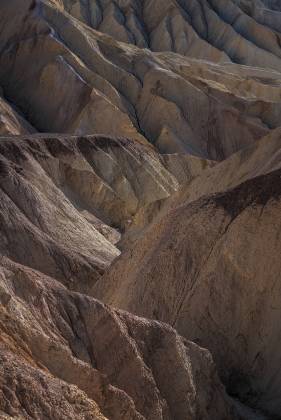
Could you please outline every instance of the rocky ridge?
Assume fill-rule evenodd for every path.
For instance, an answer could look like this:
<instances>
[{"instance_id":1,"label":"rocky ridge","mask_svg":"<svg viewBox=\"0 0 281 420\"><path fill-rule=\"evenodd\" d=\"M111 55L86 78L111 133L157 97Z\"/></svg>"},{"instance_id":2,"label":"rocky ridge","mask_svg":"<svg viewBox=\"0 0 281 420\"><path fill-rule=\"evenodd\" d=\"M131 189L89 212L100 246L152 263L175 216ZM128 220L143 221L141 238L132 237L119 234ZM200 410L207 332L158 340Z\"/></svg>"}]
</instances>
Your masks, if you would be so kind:
<instances>
[{"instance_id":1,"label":"rocky ridge","mask_svg":"<svg viewBox=\"0 0 281 420\"><path fill-rule=\"evenodd\" d=\"M132 0L123 1L103 0L92 2L87 2L80 0L63 0L59 2L54 0L62 8L81 21L99 31L111 35L114 39L136 45L141 48L148 48L154 51L171 51L182 55L211 61L219 63L232 62L258 67L264 67L264 61L271 69L280 70L280 17L281 9L278 2L246 0L229 0L226 7L225 1L219 0L148 0L144 1Z\"/></svg>"},{"instance_id":2,"label":"rocky ridge","mask_svg":"<svg viewBox=\"0 0 281 420\"><path fill-rule=\"evenodd\" d=\"M179 198L175 208L159 216L123 250L121 257L116 260L103 278L96 285L95 295L109 304L137 314L169 323L182 335L211 350L219 369L221 377L231 395L238 397L250 405L261 409L271 417L280 414L280 400L279 389L280 377L278 368L280 361L276 349L280 334L279 323L279 281L281 244L280 239L280 169L273 168L268 173L247 180L232 189L195 199L185 199L180 205ZM219 173L219 165L212 170ZM280 168L280 143L278 164Z\"/></svg>"},{"instance_id":3,"label":"rocky ridge","mask_svg":"<svg viewBox=\"0 0 281 420\"><path fill-rule=\"evenodd\" d=\"M197 346L184 340L171 328L163 324L138 318L128 314L114 311L90 297L69 292L55 280L3 258L1 262L1 362L0 409L11 416L46 418L98 419L102 418L119 419L210 418L214 416L238 418L217 376L210 354ZM171 375L176 370L178 374L171 389Z\"/></svg>"},{"instance_id":4,"label":"rocky ridge","mask_svg":"<svg viewBox=\"0 0 281 420\"><path fill-rule=\"evenodd\" d=\"M126 226L126 221L139 207L156 199L167 197L179 187L178 179L165 167L165 159L148 146L129 140L90 136L80 137L47 136L36 134L32 136L0 138L0 209L1 231L0 294L0 411L11 418L102 419L127 419L210 418L214 416L240 418L235 404L227 395L219 379L210 353L180 337L175 330L164 324L135 317L130 314L115 311L90 297L95 283L120 252L116 244ZM174 387L170 388L171 375L176 372Z\"/></svg>"},{"instance_id":5,"label":"rocky ridge","mask_svg":"<svg viewBox=\"0 0 281 420\"><path fill-rule=\"evenodd\" d=\"M94 31L48 1L35 2L26 0L18 5L19 0L14 0L7 5L3 2L0 11L1 41L0 80L6 99L17 105L26 119L38 131L80 134L86 134L94 132L105 135L130 137L142 142L151 142L163 153L186 153L213 160L221 160L267 134L273 129L279 126L281 93L280 74L278 70L247 67L225 62L219 66L210 62L196 60L171 53L153 53L146 49L139 49L131 45L118 42L99 32ZM52 94L59 91L59 95Z\"/></svg>"},{"instance_id":6,"label":"rocky ridge","mask_svg":"<svg viewBox=\"0 0 281 420\"><path fill-rule=\"evenodd\" d=\"M1 252L8 255L15 260L61 280L72 288L88 292L107 266L119 255L119 251L115 245L126 226L130 226L131 220L139 208L156 200L167 198L180 187L178 180L164 165L164 159L148 146L143 146L130 140L89 136L81 137L60 137L35 135L31 137L2 138L0 142L1 225ZM26 253L26 247L34 251ZM14 237L16 233L18 237L15 244Z\"/></svg>"},{"instance_id":7,"label":"rocky ridge","mask_svg":"<svg viewBox=\"0 0 281 420\"><path fill-rule=\"evenodd\" d=\"M34 419L262 420L278 418L281 412L279 343L280 339L280 240L281 94L280 37L281 7L276 0L156 0L92 0L3 0L0 5L0 364L0 418Z\"/></svg>"}]
</instances>

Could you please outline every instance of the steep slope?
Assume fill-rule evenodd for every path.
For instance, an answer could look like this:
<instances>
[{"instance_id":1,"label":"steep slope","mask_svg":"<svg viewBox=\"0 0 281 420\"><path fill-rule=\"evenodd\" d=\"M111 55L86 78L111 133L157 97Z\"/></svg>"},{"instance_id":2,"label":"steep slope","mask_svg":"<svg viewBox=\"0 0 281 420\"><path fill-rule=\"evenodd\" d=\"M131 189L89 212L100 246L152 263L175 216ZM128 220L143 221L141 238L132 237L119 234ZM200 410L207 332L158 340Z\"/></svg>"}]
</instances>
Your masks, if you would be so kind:
<instances>
[{"instance_id":1,"label":"steep slope","mask_svg":"<svg viewBox=\"0 0 281 420\"><path fill-rule=\"evenodd\" d=\"M1 246L1 254L8 255L16 261L59 279L73 289L90 293L91 288L106 267L119 255L119 251L114 245L120 238L120 233L131 223L131 219L140 207L157 200L166 198L179 187L179 181L164 167L165 161L151 148L130 140L88 136L84 137L43 136L35 135L30 137L0 138L0 144Z\"/></svg>"},{"instance_id":2,"label":"steep slope","mask_svg":"<svg viewBox=\"0 0 281 420\"><path fill-rule=\"evenodd\" d=\"M96 295L113 305L150 318L154 318L170 323L184 336L210 349L219 367L221 377L230 393L272 415L278 415L281 409L280 382L280 355L277 350L281 332L279 323L280 313L279 297L280 283L279 279L281 246L280 237L281 224L280 213L280 169L250 180L231 190L205 197L189 204L183 204L153 224L139 240L114 263L105 277L99 282Z\"/></svg>"},{"instance_id":3,"label":"steep slope","mask_svg":"<svg viewBox=\"0 0 281 420\"><path fill-rule=\"evenodd\" d=\"M196 200L205 195L225 191L238 185L245 181L281 168L281 129L278 128L262 139L232 155L227 159L214 166L213 162L202 161L205 170L198 173L191 168L190 176L185 176L177 192L173 194L169 198L162 200L158 200L147 205L142 206L132 220L130 227L122 241L122 248L130 246L129 244L143 232L150 224L159 219L171 209ZM185 155L190 167L195 164L195 169L199 163L195 158ZM174 156L176 167L180 170L180 163L181 159L175 155L166 156L170 159Z\"/></svg>"},{"instance_id":4,"label":"steep slope","mask_svg":"<svg viewBox=\"0 0 281 420\"><path fill-rule=\"evenodd\" d=\"M0 4L0 418L36 419L191 420L267 420L280 417L281 407L280 339L281 205L281 6L276 0L4 0Z\"/></svg>"},{"instance_id":5,"label":"steep slope","mask_svg":"<svg viewBox=\"0 0 281 420\"><path fill-rule=\"evenodd\" d=\"M217 375L215 366L209 352L183 339L170 327L161 323L137 318L129 314L115 311L86 295L74 293L69 290L90 293L104 270L120 252L114 244L120 237L119 231L110 225L117 224L122 231L126 226L126 220L142 205L168 196L179 187L178 180L163 165L174 165L176 156L161 157L150 147L131 140L89 136L79 137L36 135L30 136L0 138L0 212L1 238L0 253L0 415L23 418L96 419L200 419L240 419L235 402L228 397ZM198 159L189 167L185 158L178 157L182 163L181 176L198 172L203 161Z\"/></svg>"},{"instance_id":6,"label":"steep slope","mask_svg":"<svg viewBox=\"0 0 281 420\"><path fill-rule=\"evenodd\" d=\"M276 2L265 2L253 0L156 0L147 0L143 1L133 0L122 1L104 0L86 2L82 0L61 0L60 6L75 17L96 29L107 34L120 41L134 44L142 48L149 48L154 51L171 51L191 57L218 62L232 61L238 63L258 67L267 67L279 71L281 63L280 32L280 5Z\"/></svg>"},{"instance_id":7,"label":"steep slope","mask_svg":"<svg viewBox=\"0 0 281 420\"><path fill-rule=\"evenodd\" d=\"M28 134L33 133L36 131L17 111L0 96L0 136L7 135L13 135Z\"/></svg>"},{"instance_id":8,"label":"steep slope","mask_svg":"<svg viewBox=\"0 0 281 420\"><path fill-rule=\"evenodd\" d=\"M213 160L221 160L267 134L270 130L279 126L281 118L281 92L280 75L278 71L253 68L227 63L220 66L187 58L167 52L154 54L146 49L139 49L131 45L119 43L111 38L93 30L48 1L14 0L0 4L0 26L1 30L0 49L0 81L7 99L16 104L31 124L39 131L76 133L80 135L96 133L134 138L142 143L151 142L163 153L187 152L194 155Z\"/></svg>"},{"instance_id":9,"label":"steep slope","mask_svg":"<svg viewBox=\"0 0 281 420\"><path fill-rule=\"evenodd\" d=\"M1 257L0 296L0 375L0 411L14 418L99 419L105 418L122 420L145 419L213 419L240 418L218 379L211 356L207 351L183 339L171 328L163 324L134 317L128 314L114 311L95 300L83 295L70 292L53 279L14 263Z\"/></svg>"}]
</instances>

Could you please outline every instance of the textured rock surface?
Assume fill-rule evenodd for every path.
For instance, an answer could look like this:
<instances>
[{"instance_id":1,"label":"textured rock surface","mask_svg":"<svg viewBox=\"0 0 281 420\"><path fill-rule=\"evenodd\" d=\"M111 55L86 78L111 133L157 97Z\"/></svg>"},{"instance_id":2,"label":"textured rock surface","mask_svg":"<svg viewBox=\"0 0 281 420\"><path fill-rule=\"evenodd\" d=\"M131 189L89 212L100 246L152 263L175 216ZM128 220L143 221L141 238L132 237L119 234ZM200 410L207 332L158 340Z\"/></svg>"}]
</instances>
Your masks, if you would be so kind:
<instances>
[{"instance_id":1,"label":"textured rock surface","mask_svg":"<svg viewBox=\"0 0 281 420\"><path fill-rule=\"evenodd\" d=\"M203 61L198 61L168 52L154 54L147 49L139 49L131 45L119 43L106 35L91 29L48 1L13 0L8 3L2 2L0 6L0 28L1 32L0 47L0 81L7 99L15 103L32 125L39 131L90 134L94 132L107 135L131 137L143 142L150 141L163 153L187 152L207 159L221 160L239 149L252 143L280 125L281 109L280 59L272 55L272 59L278 62L276 69L259 69L225 62L220 66ZM246 56L263 57L254 50L247 48ZM148 2L147 6L161 9L161 2ZM262 64L267 65L266 59L262 59ZM165 7L162 12L170 10ZM236 50L234 42L232 49Z\"/></svg>"},{"instance_id":2,"label":"textured rock surface","mask_svg":"<svg viewBox=\"0 0 281 420\"><path fill-rule=\"evenodd\" d=\"M143 1L133 0L122 1L104 0L85 2L81 0L61 0L61 7L80 20L100 31L107 33L120 41L134 44L140 47L150 48L154 51L171 51L192 57L205 59L216 62L234 62L254 66L269 67L279 71L281 62L280 36L280 14L281 10L279 2L248 0L147 0Z\"/></svg>"},{"instance_id":3,"label":"textured rock surface","mask_svg":"<svg viewBox=\"0 0 281 420\"><path fill-rule=\"evenodd\" d=\"M1 138L0 145L1 242L0 247L1 253L9 256L19 263L27 265L59 279L71 288L90 293L91 287L105 269L120 252L114 244L119 240L121 231L130 225L131 220L140 207L157 200L166 198L178 189L179 181L164 167L165 161L149 146L141 145L131 140L89 136L85 137L41 136L36 135L32 137Z\"/></svg>"},{"instance_id":4,"label":"textured rock surface","mask_svg":"<svg viewBox=\"0 0 281 420\"><path fill-rule=\"evenodd\" d=\"M245 182L232 190L202 198L189 204L183 204L153 224L137 242L116 261L97 287L97 296L111 304L141 315L158 319L170 323L184 336L210 349L220 369L220 373L230 393L272 414L278 415L281 409L280 388L280 353L276 351L281 334L279 322L280 314L279 296L280 284L279 280L281 244L280 239L281 224L280 213L280 169L270 173Z\"/></svg>"},{"instance_id":5,"label":"textured rock surface","mask_svg":"<svg viewBox=\"0 0 281 420\"><path fill-rule=\"evenodd\" d=\"M269 135L261 139L254 144L243 149L222 162L214 166L214 163L209 161L201 161L188 155L184 155L185 160L189 169L189 177L186 171L183 184L175 194L165 200L158 200L140 208L132 220L129 231L125 235L122 240L122 248L126 247L146 229L149 225L171 209L194 201L203 196L213 193L222 192L230 188L237 186L245 181L281 168L281 130L277 129L272 131ZM175 160L175 164L178 170L181 174L181 162L183 158L172 155L168 157L168 164L170 164L170 159ZM201 167L202 164L206 170L197 173L196 169Z\"/></svg>"},{"instance_id":6,"label":"textured rock surface","mask_svg":"<svg viewBox=\"0 0 281 420\"><path fill-rule=\"evenodd\" d=\"M120 252L110 241L115 242L120 234L110 226L117 217L120 225L141 205L162 197L166 197L178 188L178 180L164 167L165 161L152 148L133 141L100 137L34 136L28 137L0 138L1 228L0 289L0 411L8 416L22 418L125 419L214 418L239 418L234 404L227 395L217 376L215 366L209 352L183 339L173 329L163 324L134 317L129 314L114 311L88 296L72 293L69 289L89 292L105 268ZM175 382L170 386L173 377Z\"/></svg>"},{"instance_id":7,"label":"textured rock surface","mask_svg":"<svg viewBox=\"0 0 281 420\"><path fill-rule=\"evenodd\" d=\"M34 133L35 129L14 109L4 99L0 97L0 136L7 135L18 135L23 134Z\"/></svg>"},{"instance_id":8,"label":"textured rock surface","mask_svg":"<svg viewBox=\"0 0 281 420\"><path fill-rule=\"evenodd\" d=\"M280 324L281 221L280 217L281 137L281 8L278 0L1 0L0 5L0 419L223 420L278 420L281 411Z\"/></svg>"},{"instance_id":9,"label":"textured rock surface","mask_svg":"<svg viewBox=\"0 0 281 420\"><path fill-rule=\"evenodd\" d=\"M1 257L0 324L0 376L0 410L10 416L23 418L92 419L170 419L201 419L225 418L238 419L232 403L220 383L210 353L183 339L171 328L158 322L144 320L122 312L115 312L92 298L70 292L53 279Z\"/></svg>"}]
</instances>

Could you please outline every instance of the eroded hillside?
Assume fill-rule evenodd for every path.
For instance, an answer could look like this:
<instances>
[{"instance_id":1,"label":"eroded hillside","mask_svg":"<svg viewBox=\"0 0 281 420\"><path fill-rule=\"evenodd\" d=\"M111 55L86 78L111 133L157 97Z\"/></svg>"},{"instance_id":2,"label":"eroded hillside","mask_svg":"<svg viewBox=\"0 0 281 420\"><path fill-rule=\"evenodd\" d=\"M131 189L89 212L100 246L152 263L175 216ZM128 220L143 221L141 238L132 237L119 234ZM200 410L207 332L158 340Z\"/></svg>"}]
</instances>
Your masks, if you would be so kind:
<instances>
[{"instance_id":1,"label":"eroded hillside","mask_svg":"<svg viewBox=\"0 0 281 420\"><path fill-rule=\"evenodd\" d=\"M119 43L107 36L93 30L58 9L52 3L14 0L0 6L1 41L0 80L6 99L17 105L30 124L38 131L80 134L96 133L134 138L141 142L149 141L164 153L188 153L209 159L220 160L262 137L271 130L279 126L281 115L280 101L281 97L280 73L274 70L247 67L225 62L220 66L204 61L194 61L189 58L167 52L154 54L150 51Z\"/></svg>"},{"instance_id":2,"label":"eroded hillside","mask_svg":"<svg viewBox=\"0 0 281 420\"><path fill-rule=\"evenodd\" d=\"M117 0L2 0L0 7L0 418L6 419L221 420L262 420L279 418L281 410L280 371L280 322L281 222L280 217L281 121L281 7L276 0Z\"/></svg>"}]
</instances>

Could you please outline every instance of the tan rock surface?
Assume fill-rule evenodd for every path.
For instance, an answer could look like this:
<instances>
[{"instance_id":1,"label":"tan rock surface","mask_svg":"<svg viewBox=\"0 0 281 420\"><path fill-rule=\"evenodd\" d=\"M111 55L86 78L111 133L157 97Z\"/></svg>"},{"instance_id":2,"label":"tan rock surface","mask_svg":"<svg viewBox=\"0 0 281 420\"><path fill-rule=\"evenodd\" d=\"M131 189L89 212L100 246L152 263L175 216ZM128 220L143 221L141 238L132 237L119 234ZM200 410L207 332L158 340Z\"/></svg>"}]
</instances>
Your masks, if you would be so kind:
<instances>
[{"instance_id":1,"label":"tan rock surface","mask_svg":"<svg viewBox=\"0 0 281 420\"><path fill-rule=\"evenodd\" d=\"M80 135L93 133L134 138L143 143L152 142L164 153L187 153L213 160L221 160L267 134L271 129L279 126L281 117L281 101L280 64L277 70L252 68L225 62L219 65L198 61L168 52L155 53L119 42L86 26L47 0L34 3L30 0L19 1L13 0L8 5L0 3L1 52L0 65L0 83L8 100L16 104L33 126L39 131L76 133ZM260 57L258 53L252 52L254 57ZM273 59L281 60L272 55Z\"/></svg>"},{"instance_id":2,"label":"tan rock surface","mask_svg":"<svg viewBox=\"0 0 281 420\"><path fill-rule=\"evenodd\" d=\"M232 155L227 159L219 163L214 166L214 162L203 160L187 155L180 156L172 155L163 156L167 162L166 164L172 173L176 169L175 174L181 180L182 184L177 192L166 199L153 202L140 208L134 217L129 229L126 233L122 240L122 248L127 246L147 228L154 220L158 220L172 208L192 202L205 195L225 191L238 185L245 181L261 175L266 174L281 167L281 130L278 128L254 144L247 147ZM199 170L204 167L204 172ZM184 166L181 165L185 162Z\"/></svg>"},{"instance_id":3,"label":"tan rock surface","mask_svg":"<svg viewBox=\"0 0 281 420\"><path fill-rule=\"evenodd\" d=\"M119 250L113 245L120 239L120 232L130 225L131 220L140 207L156 200L166 198L178 189L180 183L165 167L164 162L152 148L130 140L88 136L84 137L42 136L36 135L32 137L0 138L0 156L1 234L0 249L2 254L8 255L19 263L26 265L59 279L73 289L90 293L91 288L106 267L119 255Z\"/></svg>"},{"instance_id":4,"label":"tan rock surface","mask_svg":"<svg viewBox=\"0 0 281 420\"><path fill-rule=\"evenodd\" d=\"M133 0L122 1L102 0L87 3L82 0L62 0L61 7L78 19L98 30L106 33L120 41L130 43L156 51L172 51L186 56L218 62L232 61L238 63L259 67L268 67L279 71L281 54L280 45L280 14L281 10L279 2L248 0L156 0L147 0L143 1Z\"/></svg>"},{"instance_id":5,"label":"tan rock surface","mask_svg":"<svg viewBox=\"0 0 281 420\"><path fill-rule=\"evenodd\" d=\"M93 419L167 419L212 419L239 418L232 402L226 394L217 376L214 364L209 352L183 339L171 328L163 324L134 317L128 313L117 312L89 297L69 292L55 280L1 257L0 354L1 363L0 372L0 408L3 413L22 418Z\"/></svg>"},{"instance_id":6,"label":"tan rock surface","mask_svg":"<svg viewBox=\"0 0 281 420\"><path fill-rule=\"evenodd\" d=\"M1 0L0 5L0 418L6 419L221 420L268 420L279 418L281 410L280 339L280 266L281 68L281 8L278 0Z\"/></svg>"},{"instance_id":7,"label":"tan rock surface","mask_svg":"<svg viewBox=\"0 0 281 420\"><path fill-rule=\"evenodd\" d=\"M0 138L1 169L0 173L1 189L0 213L1 223L0 321L0 355L1 361L0 380L0 410L9 416L30 417L37 413L38 418L92 418L129 419L209 419L240 419L235 402L228 397L216 374L216 369L209 352L183 339L172 328L158 322L137 318L127 313L115 312L92 298L68 290L73 289L89 293L103 271L119 253L118 249L107 240L101 228L112 234L113 228L106 224L113 215L114 202L120 203L123 190L118 187L120 177L130 185L139 201L143 203L168 195L178 186L178 180L165 168L175 163L177 156L159 157L153 149L133 141L94 137L72 137L36 135L28 137ZM182 157L182 167L186 178L204 169L202 160L193 157L190 161ZM104 198L101 185L116 193L109 206ZM81 183L80 178L86 170L95 180ZM97 220L95 205L99 202L100 231L96 230ZM124 212L129 211L131 205L127 191ZM87 186L91 188L91 195L83 192ZM103 163L103 173L98 172Z\"/></svg>"},{"instance_id":8,"label":"tan rock surface","mask_svg":"<svg viewBox=\"0 0 281 420\"><path fill-rule=\"evenodd\" d=\"M220 374L230 393L237 396L251 405L261 408L272 415L280 414L280 355L277 350L281 332L279 323L280 313L280 283L279 279L281 247L280 236L281 227L280 210L280 169L245 182L232 190L202 198L189 204L183 204L161 218L112 265L105 277L98 283L96 295L108 303L140 315L161 320L170 323L184 336L210 349L219 367Z\"/></svg>"}]
</instances>

